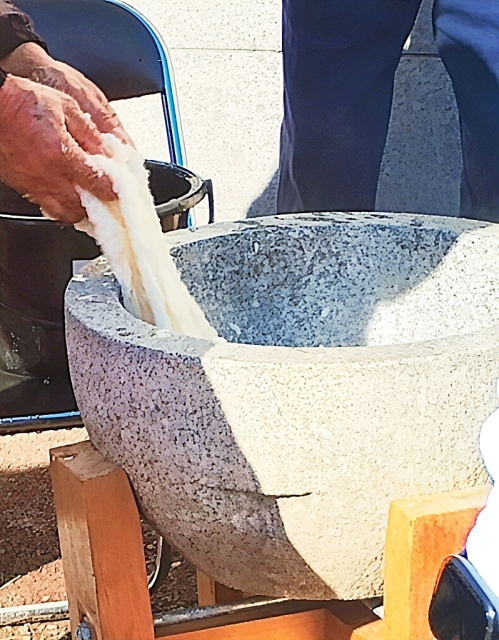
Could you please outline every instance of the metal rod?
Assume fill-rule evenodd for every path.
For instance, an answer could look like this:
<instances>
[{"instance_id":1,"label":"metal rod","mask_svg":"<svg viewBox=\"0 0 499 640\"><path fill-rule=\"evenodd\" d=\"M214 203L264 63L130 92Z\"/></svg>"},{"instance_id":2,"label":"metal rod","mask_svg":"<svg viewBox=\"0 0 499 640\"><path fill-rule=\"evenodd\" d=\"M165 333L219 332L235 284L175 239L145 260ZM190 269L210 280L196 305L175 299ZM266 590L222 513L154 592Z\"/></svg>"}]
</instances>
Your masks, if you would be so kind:
<instances>
[{"instance_id":1,"label":"metal rod","mask_svg":"<svg viewBox=\"0 0 499 640\"><path fill-rule=\"evenodd\" d=\"M18 433L66 428L82 427L83 423L79 411L69 411L67 412L45 414L39 414L24 416L0 418L0 435L5 435Z\"/></svg>"},{"instance_id":2,"label":"metal rod","mask_svg":"<svg viewBox=\"0 0 499 640\"><path fill-rule=\"evenodd\" d=\"M159 619L154 620L155 629L185 622L207 619L230 614L242 611L253 610L263 607L267 605L276 604L291 601L287 598L273 598L261 596L255 596L230 603L182 609L173 610L165 614ZM372 610L373 606L377 606L382 602L382 598L373 598L361 601ZM383 608L378 606L375 614L379 616L378 611Z\"/></svg>"},{"instance_id":3,"label":"metal rod","mask_svg":"<svg viewBox=\"0 0 499 640\"><path fill-rule=\"evenodd\" d=\"M253 597L230 603L174 610L164 614L161 618L154 621L154 625L159 627L172 625L184 622L207 619L219 616L252 609L256 609L271 604L275 604L288 601L287 598Z\"/></svg>"},{"instance_id":4,"label":"metal rod","mask_svg":"<svg viewBox=\"0 0 499 640\"><path fill-rule=\"evenodd\" d=\"M6 625L19 624L30 621L34 622L49 621L68 617L68 601L58 601L44 604L35 604L4 608L0 608L0 626Z\"/></svg>"},{"instance_id":5,"label":"metal rod","mask_svg":"<svg viewBox=\"0 0 499 640\"><path fill-rule=\"evenodd\" d=\"M231 603L173 610L165 614L159 619L154 620L155 627L160 627L172 625L184 622L207 619L219 616L247 610L287 601L286 598L253 597ZM69 612L68 601L60 601L41 604L35 604L4 608L0 608L0 626L5 625L20 624L28 622L40 622L67 618Z\"/></svg>"}]
</instances>

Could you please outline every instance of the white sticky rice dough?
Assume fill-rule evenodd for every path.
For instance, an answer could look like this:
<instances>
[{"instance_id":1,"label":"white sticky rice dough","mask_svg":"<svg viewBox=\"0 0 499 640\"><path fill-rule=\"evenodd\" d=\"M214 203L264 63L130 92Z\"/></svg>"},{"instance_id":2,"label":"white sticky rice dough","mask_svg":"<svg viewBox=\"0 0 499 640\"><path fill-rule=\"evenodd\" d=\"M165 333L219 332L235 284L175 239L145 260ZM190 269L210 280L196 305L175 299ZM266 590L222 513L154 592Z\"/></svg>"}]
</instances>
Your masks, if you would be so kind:
<instances>
[{"instance_id":1,"label":"white sticky rice dough","mask_svg":"<svg viewBox=\"0 0 499 640\"><path fill-rule=\"evenodd\" d=\"M148 177L143 158L132 146L123 144L110 134L104 134L105 144L110 156L96 155L89 156L89 164L110 177L118 199L111 202L102 202L87 191L79 190L81 200L89 218L74 226L95 238L121 286L125 308L133 315L151 324L182 334L208 339L217 338L217 332L208 322L203 312L181 280L164 240L160 224L148 186Z\"/></svg>"}]
</instances>

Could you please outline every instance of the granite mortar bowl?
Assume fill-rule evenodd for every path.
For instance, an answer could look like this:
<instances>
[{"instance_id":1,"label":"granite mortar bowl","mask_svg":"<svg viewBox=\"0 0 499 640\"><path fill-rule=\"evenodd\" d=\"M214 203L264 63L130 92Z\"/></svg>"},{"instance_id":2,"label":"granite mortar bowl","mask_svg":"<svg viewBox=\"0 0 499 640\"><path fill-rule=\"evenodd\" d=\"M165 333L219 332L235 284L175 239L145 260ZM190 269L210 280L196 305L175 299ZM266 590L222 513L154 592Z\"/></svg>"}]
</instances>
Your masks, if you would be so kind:
<instances>
[{"instance_id":1,"label":"granite mortar bowl","mask_svg":"<svg viewBox=\"0 0 499 640\"><path fill-rule=\"evenodd\" d=\"M382 558L389 503L393 499L472 486L486 479L477 451L477 437L482 422L496 407L495 382L499 374L499 226L466 220L399 214L331 214L281 216L209 226L194 233L182 230L165 236L165 252L170 249L185 282L225 342L213 343L161 330L132 317L121 305L119 286L101 258L72 280L66 294L66 327L71 375L77 402L93 443L102 454L127 470L144 515L188 560L221 583L249 593L300 598L364 598L382 593Z\"/></svg>"}]
</instances>

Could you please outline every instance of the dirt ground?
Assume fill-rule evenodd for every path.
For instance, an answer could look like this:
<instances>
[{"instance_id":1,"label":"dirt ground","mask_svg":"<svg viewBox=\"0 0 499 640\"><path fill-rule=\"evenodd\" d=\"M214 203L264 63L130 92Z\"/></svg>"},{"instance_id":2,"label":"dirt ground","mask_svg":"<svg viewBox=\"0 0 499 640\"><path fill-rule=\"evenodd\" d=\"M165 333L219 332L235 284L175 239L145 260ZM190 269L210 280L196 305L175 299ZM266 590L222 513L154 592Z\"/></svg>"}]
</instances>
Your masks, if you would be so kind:
<instances>
[{"instance_id":1,"label":"dirt ground","mask_svg":"<svg viewBox=\"0 0 499 640\"><path fill-rule=\"evenodd\" d=\"M87 439L85 429L72 429L0 437L0 607L6 607L65 600L66 596L58 543L56 524L48 466L50 448ZM196 599L195 569L178 554L174 554L172 568L166 582L152 598L153 613L156 618L170 609L195 605ZM0 627L0 640L14 639L37 640L69 640L69 624L67 619L42 623ZM153 565L155 552L155 534L146 524L143 529L146 558L149 571Z\"/></svg>"}]
</instances>

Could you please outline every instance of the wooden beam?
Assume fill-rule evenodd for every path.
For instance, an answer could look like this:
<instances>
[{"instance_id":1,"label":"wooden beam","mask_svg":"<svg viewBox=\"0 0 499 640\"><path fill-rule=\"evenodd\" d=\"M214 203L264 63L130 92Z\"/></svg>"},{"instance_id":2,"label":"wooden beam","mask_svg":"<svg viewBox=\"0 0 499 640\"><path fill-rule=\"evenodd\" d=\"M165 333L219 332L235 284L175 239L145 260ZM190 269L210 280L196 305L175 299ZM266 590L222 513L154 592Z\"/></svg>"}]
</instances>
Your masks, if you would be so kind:
<instances>
[{"instance_id":1,"label":"wooden beam","mask_svg":"<svg viewBox=\"0 0 499 640\"><path fill-rule=\"evenodd\" d=\"M433 636L428 623L428 610L438 572L444 558L449 554L460 553L479 512L485 505L490 486L481 486L470 489L427 496L420 496L392 502L390 509L385 550L384 619L384 640L432 640Z\"/></svg>"},{"instance_id":2,"label":"wooden beam","mask_svg":"<svg viewBox=\"0 0 499 640\"><path fill-rule=\"evenodd\" d=\"M352 640L355 629L372 621L376 618L362 602L321 601L295 601L291 600L262 606L255 609L245 610L212 618L156 628L156 638L172 637L176 640Z\"/></svg>"},{"instance_id":3,"label":"wooden beam","mask_svg":"<svg viewBox=\"0 0 499 640\"><path fill-rule=\"evenodd\" d=\"M255 620L231 625L224 624L216 628L206 629L173 635L176 640L320 640L349 640L350 635L331 635L334 630L336 619L325 609L319 609L313 611Z\"/></svg>"},{"instance_id":4,"label":"wooden beam","mask_svg":"<svg viewBox=\"0 0 499 640\"><path fill-rule=\"evenodd\" d=\"M72 636L83 619L87 620L92 632L92 640L153 640L154 627L148 590L140 521L136 503L127 477L123 470L105 459L87 441L51 450L50 466L57 517L63 567L69 603Z\"/></svg>"}]
</instances>

